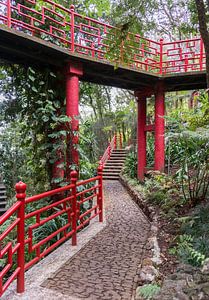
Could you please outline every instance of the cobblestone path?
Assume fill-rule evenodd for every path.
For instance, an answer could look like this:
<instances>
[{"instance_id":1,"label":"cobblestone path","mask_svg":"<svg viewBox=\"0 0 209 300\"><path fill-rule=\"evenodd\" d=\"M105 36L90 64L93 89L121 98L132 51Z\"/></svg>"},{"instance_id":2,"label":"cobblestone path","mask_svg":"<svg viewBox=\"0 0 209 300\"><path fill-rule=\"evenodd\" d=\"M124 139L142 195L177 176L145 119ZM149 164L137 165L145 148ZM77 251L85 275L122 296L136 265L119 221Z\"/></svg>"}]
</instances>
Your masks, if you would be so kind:
<instances>
[{"instance_id":1,"label":"cobblestone path","mask_svg":"<svg viewBox=\"0 0 209 300\"><path fill-rule=\"evenodd\" d=\"M88 243L84 248L57 271L52 278L48 278L41 286L58 291L64 295L74 296L78 299L95 300L131 300L133 291L135 285L137 274L137 268L140 264L144 245L146 241L149 230L149 223L142 213L132 200L126 191L118 181L109 181L105 183L105 206L107 226Z\"/></svg>"}]
</instances>

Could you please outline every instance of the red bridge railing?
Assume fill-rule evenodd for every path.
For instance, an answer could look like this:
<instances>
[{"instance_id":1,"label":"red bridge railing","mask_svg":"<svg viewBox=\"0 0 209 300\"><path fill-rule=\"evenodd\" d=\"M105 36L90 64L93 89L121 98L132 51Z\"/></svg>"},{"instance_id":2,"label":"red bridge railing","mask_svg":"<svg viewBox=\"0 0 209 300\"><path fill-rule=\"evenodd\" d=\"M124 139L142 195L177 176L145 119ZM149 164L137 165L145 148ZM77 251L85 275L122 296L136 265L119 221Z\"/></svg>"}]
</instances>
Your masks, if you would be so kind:
<instances>
[{"instance_id":1,"label":"red bridge railing","mask_svg":"<svg viewBox=\"0 0 209 300\"><path fill-rule=\"evenodd\" d=\"M168 42L151 40L129 32L124 35L119 29L101 21L86 17L75 12L73 4L68 9L50 0L46 0L41 6L37 0L25 0L22 5L20 1L4 0L0 0L0 24L10 28L55 44L61 47L68 48L70 52L93 58L99 61L109 61L117 64L130 66L129 68L162 75L186 72L201 71L205 69L205 55L204 46L201 38L195 38L182 41Z\"/></svg>"},{"instance_id":2,"label":"red bridge railing","mask_svg":"<svg viewBox=\"0 0 209 300\"><path fill-rule=\"evenodd\" d=\"M122 149L123 140L122 139L122 134L120 133L116 133L113 137L111 141L108 145L108 146L105 151L103 155L100 160L100 163L101 161L102 165L106 165L105 164L108 159L110 159L111 154L113 150L118 149Z\"/></svg>"},{"instance_id":3,"label":"red bridge railing","mask_svg":"<svg viewBox=\"0 0 209 300\"><path fill-rule=\"evenodd\" d=\"M98 168L98 176L79 182L77 180L77 171L71 172L71 184L67 186L46 192L32 197L26 198L26 185L20 181L16 186L16 195L17 201L5 214L0 217L0 224L1 228L0 241L0 297L4 293L12 282L17 278L17 292L20 293L24 292L24 277L25 271L65 241L71 237L73 246L77 244L77 232L90 223L90 220L98 216L101 223L103 220L103 202L102 179L102 164ZM49 225L51 232L44 236L44 227Z\"/></svg>"}]
</instances>

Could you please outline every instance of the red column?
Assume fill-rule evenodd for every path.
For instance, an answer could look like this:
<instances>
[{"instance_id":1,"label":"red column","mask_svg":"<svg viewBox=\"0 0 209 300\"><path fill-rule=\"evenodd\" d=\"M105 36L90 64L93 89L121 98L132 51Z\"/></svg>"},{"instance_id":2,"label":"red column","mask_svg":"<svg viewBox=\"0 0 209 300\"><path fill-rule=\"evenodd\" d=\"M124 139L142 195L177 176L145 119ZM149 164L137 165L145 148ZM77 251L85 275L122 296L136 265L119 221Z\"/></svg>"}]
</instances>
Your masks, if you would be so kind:
<instances>
[{"instance_id":1,"label":"red column","mask_svg":"<svg viewBox=\"0 0 209 300\"><path fill-rule=\"evenodd\" d=\"M137 132L138 156L137 175L139 180L142 181L144 180L144 176L146 164L146 134L145 130L146 122L146 95L141 94L137 92L135 94L138 99L137 98L138 108L138 113Z\"/></svg>"},{"instance_id":2,"label":"red column","mask_svg":"<svg viewBox=\"0 0 209 300\"><path fill-rule=\"evenodd\" d=\"M165 162L165 141L164 137L165 131L165 121L164 117L165 113L165 97L164 84L163 82L159 82L156 89L155 102L155 167L154 165L155 170L160 170L158 171L164 172Z\"/></svg>"},{"instance_id":3,"label":"red column","mask_svg":"<svg viewBox=\"0 0 209 300\"><path fill-rule=\"evenodd\" d=\"M73 136L68 137L72 139L72 149L68 149L67 158L68 163L72 163L78 165L79 161L79 157L78 152L76 148L76 146L78 143L78 136L76 133L79 129L79 123L78 119L79 113L79 77L83 74L82 70L82 66L79 64L74 63L70 63L67 67L66 78L66 115L72 119L71 124L71 128L74 133Z\"/></svg>"}]
</instances>

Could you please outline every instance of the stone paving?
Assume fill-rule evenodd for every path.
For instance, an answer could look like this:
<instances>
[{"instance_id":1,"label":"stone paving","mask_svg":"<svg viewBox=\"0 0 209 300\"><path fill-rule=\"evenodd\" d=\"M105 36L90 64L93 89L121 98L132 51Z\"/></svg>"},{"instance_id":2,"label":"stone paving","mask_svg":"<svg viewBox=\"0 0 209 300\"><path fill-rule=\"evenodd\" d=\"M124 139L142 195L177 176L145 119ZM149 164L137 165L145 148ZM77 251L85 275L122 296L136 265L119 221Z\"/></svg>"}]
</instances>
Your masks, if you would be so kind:
<instances>
[{"instance_id":1,"label":"stone paving","mask_svg":"<svg viewBox=\"0 0 209 300\"><path fill-rule=\"evenodd\" d=\"M41 284L42 287L62 294L64 299L74 297L78 299L95 300L131 300L137 281L137 270L141 262L142 257L145 244L148 236L150 225L148 221L141 211L131 199L127 192L118 181L107 181L105 184L105 202L107 226L92 239L74 256L70 259L51 276Z\"/></svg>"}]
</instances>

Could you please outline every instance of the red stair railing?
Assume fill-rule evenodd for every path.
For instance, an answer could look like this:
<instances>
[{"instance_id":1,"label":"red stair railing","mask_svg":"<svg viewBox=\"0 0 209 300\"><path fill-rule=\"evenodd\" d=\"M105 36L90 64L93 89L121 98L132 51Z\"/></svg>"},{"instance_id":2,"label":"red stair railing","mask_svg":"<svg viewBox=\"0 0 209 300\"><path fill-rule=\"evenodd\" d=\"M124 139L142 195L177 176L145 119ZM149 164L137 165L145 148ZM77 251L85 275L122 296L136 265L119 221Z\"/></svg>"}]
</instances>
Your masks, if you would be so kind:
<instances>
[{"instance_id":1,"label":"red stair railing","mask_svg":"<svg viewBox=\"0 0 209 300\"><path fill-rule=\"evenodd\" d=\"M44 0L42 6L35 0L26 0L22 3L14 2L10 0L0 0L0 24L4 29L6 27L57 45L61 47L68 48L70 52L79 54L86 57L90 57L98 60L112 62L121 65L125 64L132 69L163 75L176 73L200 71L204 70L206 65L206 59L204 47L202 39L198 37L186 40L171 42L167 42L162 39L156 41L128 32L124 40L118 45L117 36L119 41L121 40L120 29L114 27L109 24L78 14L75 10L73 5L67 8L50 0ZM114 51L114 47L120 48L120 51Z\"/></svg>"},{"instance_id":2,"label":"red stair railing","mask_svg":"<svg viewBox=\"0 0 209 300\"><path fill-rule=\"evenodd\" d=\"M5 214L0 217L0 225L6 228L0 232L0 257L1 261L0 270L0 296L2 296L12 282L17 278L17 292L20 293L24 292L25 284L25 271L32 266L62 243L71 237L73 246L77 244L77 232L90 223L90 220L98 216L101 223L103 220L103 202L102 179L102 164L98 168L98 176L79 182L77 180L77 171L71 171L71 183L70 185L27 198L26 197L26 184L19 182L16 186L16 195L17 201ZM65 218L66 223L61 225L48 236L37 239L34 233L52 220L56 221L59 216ZM89 208L82 212L84 203L89 203ZM34 208L34 203L38 203L41 208ZM31 257L24 258L26 250ZM46 198L51 201L41 202ZM8 221L11 224L7 225Z\"/></svg>"},{"instance_id":3,"label":"red stair railing","mask_svg":"<svg viewBox=\"0 0 209 300\"><path fill-rule=\"evenodd\" d=\"M110 158L112 151L116 149L122 149L122 142L123 144L122 138L122 134L120 133L116 133L113 137L111 141L105 151L103 155L100 159L100 161L104 166L105 164Z\"/></svg>"}]
</instances>

